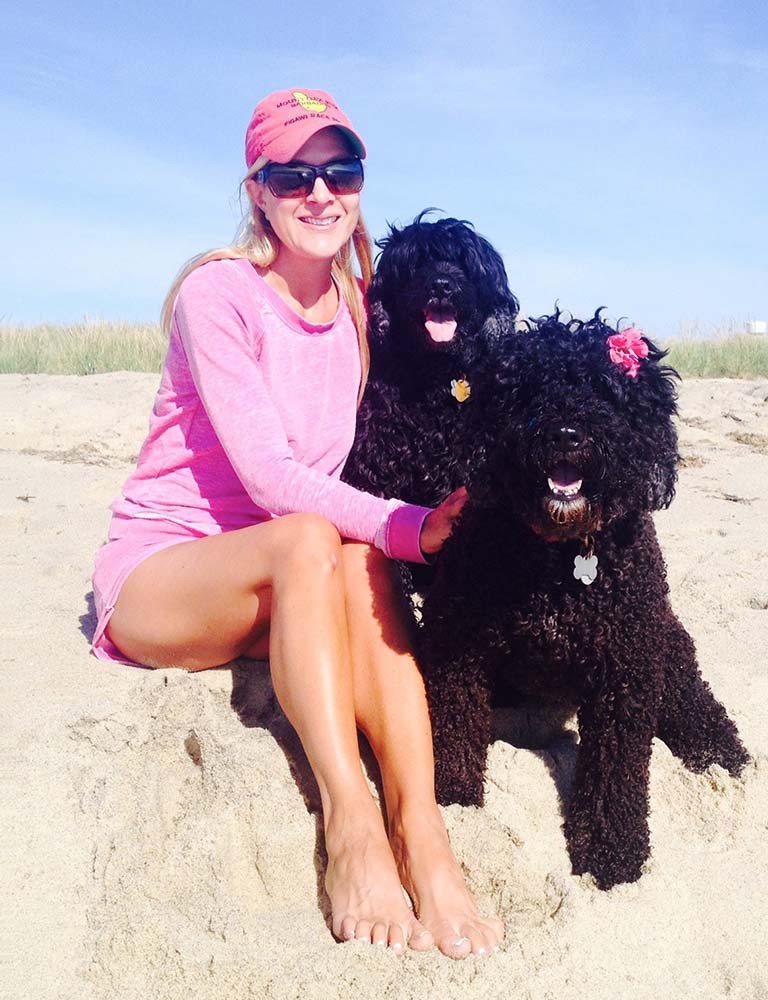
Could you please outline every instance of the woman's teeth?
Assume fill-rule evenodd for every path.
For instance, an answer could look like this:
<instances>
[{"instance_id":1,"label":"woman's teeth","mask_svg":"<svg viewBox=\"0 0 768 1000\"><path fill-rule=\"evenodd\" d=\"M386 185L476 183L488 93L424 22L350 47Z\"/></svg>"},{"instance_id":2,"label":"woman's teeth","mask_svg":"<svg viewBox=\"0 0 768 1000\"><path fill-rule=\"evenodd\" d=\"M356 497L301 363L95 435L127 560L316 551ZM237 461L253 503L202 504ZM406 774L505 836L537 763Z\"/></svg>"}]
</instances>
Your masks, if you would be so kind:
<instances>
[{"instance_id":1,"label":"woman's teeth","mask_svg":"<svg viewBox=\"0 0 768 1000\"><path fill-rule=\"evenodd\" d=\"M339 217L316 218L312 217L302 217L300 221L311 226L321 227L326 227L331 225L338 221Z\"/></svg>"}]
</instances>

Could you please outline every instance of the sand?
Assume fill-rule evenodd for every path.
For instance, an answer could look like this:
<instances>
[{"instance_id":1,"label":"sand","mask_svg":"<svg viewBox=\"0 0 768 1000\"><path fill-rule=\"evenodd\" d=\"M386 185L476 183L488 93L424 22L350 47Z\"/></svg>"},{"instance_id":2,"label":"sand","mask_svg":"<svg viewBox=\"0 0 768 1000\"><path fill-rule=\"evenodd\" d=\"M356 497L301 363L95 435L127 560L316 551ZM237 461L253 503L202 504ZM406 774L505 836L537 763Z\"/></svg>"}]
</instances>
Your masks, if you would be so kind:
<instances>
[{"instance_id":1,"label":"sand","mask_svg":"<svg viewBox=\"0 0 768 1000\"><path fill-rule=\"evenodd\" d=\"M92 555L105 536L108 504L129 471L143 437L157 377L122 373L92 377L0 376L0 499L2 543L2 821L0 986L13 1000L292 998L500 998L620 1000L768 997L765 934L768 919L768 680L765 661L768 615L768 381L687 381L681 391L680 445L684 460L677 499L658 519L676 611L695 638L703 673L736 722L754 761L737 781L718 768L693 776L657 740L653 750L650 817L652 854L640 882L600 893L589 876L571 876L563 835L561 796L574 767L575 734L566 730L544 751L520 750L500 740L491 747L485 808L444 810L451 838L474 892L505 919L508 933L501 952L489 960L451 961L435 953L397 958L361 944L336 945L327 930L317 793L305 759L273 700L265 664L245 662L197 675L103 664L88 654L93 618L90 577Z\"/></svg>"}]
</instances>

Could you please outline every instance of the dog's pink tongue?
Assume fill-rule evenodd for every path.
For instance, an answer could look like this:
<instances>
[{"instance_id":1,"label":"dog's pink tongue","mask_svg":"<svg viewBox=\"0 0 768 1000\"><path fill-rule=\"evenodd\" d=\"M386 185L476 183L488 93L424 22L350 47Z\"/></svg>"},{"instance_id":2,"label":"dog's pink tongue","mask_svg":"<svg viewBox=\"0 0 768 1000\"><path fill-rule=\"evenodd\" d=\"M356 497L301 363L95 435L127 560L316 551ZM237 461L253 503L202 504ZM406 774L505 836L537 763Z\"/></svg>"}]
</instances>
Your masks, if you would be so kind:
<instances>
[{"instance_id":1,"label":"dog's pink tongue","mask_svg":"<svg viewBox=\"0 0 768 1000\"><path fill-rule=\"evenodd\" d=\"M437 314L426 313L425 326L431 338L435 342L448 342L454 337L457 325L455 318L441 316Z\"/></svg>"},{"instance_id":2,"label":"dog's pink tongue","mask_svg":"<svg viewBox=\"0 0 768 1000\"><path fill-rule=\"evenodd\" d=\"M566 488L573 485L576 481L581 481L574 466L566 462L559 462L553 470L551 478L556 487Z\"/></svg>"}]
</instances>

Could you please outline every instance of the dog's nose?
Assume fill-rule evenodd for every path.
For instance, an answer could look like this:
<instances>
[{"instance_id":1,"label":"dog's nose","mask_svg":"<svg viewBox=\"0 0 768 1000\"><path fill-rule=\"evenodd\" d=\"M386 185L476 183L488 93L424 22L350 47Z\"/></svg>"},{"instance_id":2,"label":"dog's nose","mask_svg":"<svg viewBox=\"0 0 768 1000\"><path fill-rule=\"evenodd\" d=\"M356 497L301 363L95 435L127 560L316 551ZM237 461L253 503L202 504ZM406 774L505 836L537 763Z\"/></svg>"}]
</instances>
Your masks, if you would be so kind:
<instances>
[{"instance_id":1,"label":"dog's nose","mask_svg":"<svg viewBox=\"0 0 768 1000\"><path fill-rule=\"evenodd\" d=\"M445 276L435 276L432 281L431 286L432 295L436 297L441 296L446 296L452 289L452 283L449 277Z\"/></svg>"},{"instance_id":2,"label":"dog's nose","mask_svg":"<svg viewBox=\"0 0 768 1000\"><path fill-rule=\"evenodd\" d=\"M548 444L554 449L565 452L578 449L584 441L584 434L583 429L572 423L553 424L548 428L546 436Z\"/></svg>"}]
</instances>

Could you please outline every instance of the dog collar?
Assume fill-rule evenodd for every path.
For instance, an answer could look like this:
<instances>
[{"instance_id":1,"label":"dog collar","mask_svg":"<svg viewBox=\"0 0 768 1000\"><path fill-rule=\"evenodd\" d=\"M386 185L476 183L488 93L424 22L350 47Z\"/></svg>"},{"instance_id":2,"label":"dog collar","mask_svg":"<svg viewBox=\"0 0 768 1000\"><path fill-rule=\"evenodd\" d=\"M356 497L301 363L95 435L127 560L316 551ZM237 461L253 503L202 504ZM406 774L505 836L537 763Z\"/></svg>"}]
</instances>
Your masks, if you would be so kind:
<instances>
[{"instance_id":1,"label":"dog collar","mask_svg":"<svg viewBox=\"0 0 768 1000\"><path fill-rule=\"evenodd\" d=\"M574 578L578 580L585 585L589 585L594 582L597 576L597 569L598 559L594 552L594 544L592 536L589 535L582 539L582 552L574 557L574 568L573 572Z\"/></svg>"},{"instance_id":2,"label":"dog collar","mask_svg":"<svg viewBox=\"0 0 768 1000\"><path fill-rule=\"evenodd\" d=\"M459 403L463 403L470 398L471 391L471 387L468 381L464 378L451 380L450 386L451 388L451 394Z\"/></svg>"}]
</instances>

